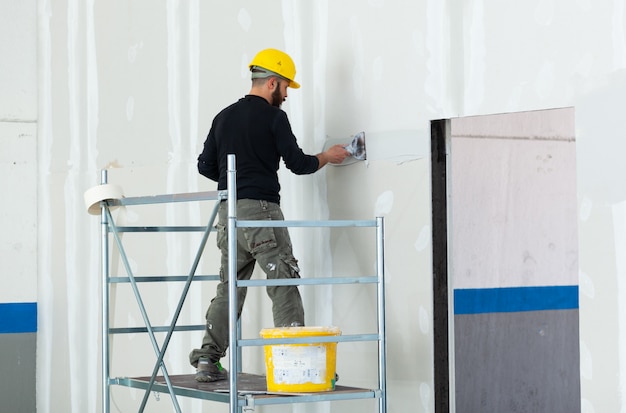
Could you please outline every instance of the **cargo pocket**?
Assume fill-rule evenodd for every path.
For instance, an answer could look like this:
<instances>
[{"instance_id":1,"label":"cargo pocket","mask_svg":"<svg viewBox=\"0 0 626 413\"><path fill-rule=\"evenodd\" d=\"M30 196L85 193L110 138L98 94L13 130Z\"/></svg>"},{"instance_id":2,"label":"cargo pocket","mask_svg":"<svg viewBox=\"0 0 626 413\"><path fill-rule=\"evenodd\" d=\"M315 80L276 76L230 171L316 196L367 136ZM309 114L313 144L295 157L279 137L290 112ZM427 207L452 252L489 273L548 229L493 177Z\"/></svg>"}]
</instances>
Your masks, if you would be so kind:
<instances>
[{"instance_id":1,"label":"cargo pocket","mask_svg":"<svg viewBox=\"0 0 626 413\"><path fill-rule=\"evenodd\" d=\"M226 226L223 225L218 223L215 227L216 229L216 243L217 247L221 250L223 250L227 248L227 233Z\"/></svg>"},{"instance_id":2,"label":"cargo pocket","mask_svg":"<svg viewBox=\"0 0 626 413\"><path fill-rule=\"evenodd\" d=\"M259 254L277 247L277 243L275 233L273 227L261 227L259 228L244 228L243 232L247 243L249 252L253 255Z\"/></svg>"},{"instance_id":3,"label":"cargo pocket","mask_svg":"<svg viewBox=\"0 0 626 413\"><path fill-rule=\"evenodd\" d=\"M292 256L288 257L280 257L283 264L283 271L279 274L279 278L300 278L300 270L298 266L298 262L296 258Z\"/></svg>"}]
</instances>

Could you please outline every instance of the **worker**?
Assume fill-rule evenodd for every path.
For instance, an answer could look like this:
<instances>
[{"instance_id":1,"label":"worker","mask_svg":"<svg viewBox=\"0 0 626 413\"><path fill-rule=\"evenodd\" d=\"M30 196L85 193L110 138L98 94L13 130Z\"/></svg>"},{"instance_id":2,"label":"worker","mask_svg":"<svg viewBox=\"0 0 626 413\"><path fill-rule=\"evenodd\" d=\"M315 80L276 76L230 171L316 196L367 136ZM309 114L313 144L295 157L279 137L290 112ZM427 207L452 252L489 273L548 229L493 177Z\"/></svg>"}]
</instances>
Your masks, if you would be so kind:
<instances>
[{"instance_id":1,"label":"worker","mask_svg":"<svg viewBox=\"0 0 626 413\"><path fill-rule=\"evenodd\" d=\"M256 54L249 66L252 82L250 93L222 110L214 119L198 160L198 173L218 183L218 190L227 190L227 154L235 154L237 174L237 218L244 220L285 220L280 207L280 186L277 173L281 158L289 170L298 175L314 173L329 163L340 164L349 154L344 145L335 145L316 155L305 154L298 144L286 114L280 107L288 95L288 87L295 89L301 87L295 80L295 64L288 54L275 49L265 49ZM206 314L206 331L200 348L192 350L189 356L190 362L196 369L195 379L199 382L209 382L227 379L227 371L219 364L229 345L228 282L227 201L222 201L218 209L217 244L221 252L220 281ZM256 262L269 279L300 278L300 269L292 251L292 246L287 228L267 227L263 228L237 228L237 280L249 280ZM304 311L301 297L297 286L267 286L267 293L272 301L274 327L304 326ZM237 291L237 317L241 315L247 289L239 287Z\"/></svg>"}]
</instances>

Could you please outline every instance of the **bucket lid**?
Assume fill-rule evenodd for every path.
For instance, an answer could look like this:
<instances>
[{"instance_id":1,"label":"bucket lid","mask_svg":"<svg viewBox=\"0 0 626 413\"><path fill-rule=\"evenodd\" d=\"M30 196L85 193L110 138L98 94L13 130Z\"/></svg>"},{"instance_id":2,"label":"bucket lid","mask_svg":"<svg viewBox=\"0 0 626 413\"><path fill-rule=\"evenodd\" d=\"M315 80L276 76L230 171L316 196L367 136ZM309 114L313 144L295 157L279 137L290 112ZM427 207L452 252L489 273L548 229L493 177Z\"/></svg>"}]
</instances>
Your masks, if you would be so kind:
<instances>
[{"instance_id":1,"label":"bucket lid","mask_svg":"<svg viewBox=\"0 0 626 413\"><path fill-rule=\"evenodd\" d=\"M262 338L281 338L292 337L315 336L334 336L341 335L341 330L337 327L327 327L315 326L309 327L303 326L305 327L291 327L271 328L263 329L259 332Z\"/></svg>"}]
</instances>

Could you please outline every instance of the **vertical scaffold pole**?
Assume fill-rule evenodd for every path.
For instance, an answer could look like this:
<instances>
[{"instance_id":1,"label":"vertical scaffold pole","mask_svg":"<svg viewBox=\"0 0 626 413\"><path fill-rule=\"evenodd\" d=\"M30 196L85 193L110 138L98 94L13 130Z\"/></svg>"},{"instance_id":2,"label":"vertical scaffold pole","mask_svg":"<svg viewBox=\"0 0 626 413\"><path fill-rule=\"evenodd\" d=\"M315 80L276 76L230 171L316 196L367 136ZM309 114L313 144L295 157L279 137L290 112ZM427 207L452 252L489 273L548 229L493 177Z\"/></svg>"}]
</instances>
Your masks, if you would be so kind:
<instances>
[{"instance_id":1,"label":"vertical scaffold pole","mask_svg":"<svg viewBox=\"0 0 626 413\"><path fill-rule=\"evenodd\" d=\"M379 413L386 413L387 406L386 397L386 338L385 315L385 279L384 274L385 270L384 259L384 219L381 217L377 217L376 234L377 241L376 242L378 289L378 308L379 360L379 387L381 391L381 395L379 399Z\"/></svg>"},{"instance_id":2,"label":"vertical scaffold pole","mask_svg":"<svg viewBox=\"0 0 626 413\"><path fill-rule=\"evenodd\" d=\"M101 356L102 370L102 413L110 413L110 391L109 374L109 339L108 335L109 329L109 285L108 281L109 275L109 265L108 226L108 221L105 202L101 202L101 255L102 287L101 295L102 327L102 352ZM101 172L101 184L107 184L108 179L107 170L103 169Z\"/></svg>"},{"instance_id":3,"label":"vertical scaffold pole","mask_svg":"<svg viewBox=\"0 0 626 413\"><path fill-rule=\"evenodd\" d=\"M227 178L228 210L228 278L229 310L229 355L230 367L229 382L230 388L229 393L230 413L236 413L238 406L237 379L238 366L237 351L238 344L237 329L237 256L236 252L237 240L237 230L236 226L237 210L236 165L235 155L229 154L227 157Z\"/></svg>"}]
</instances>

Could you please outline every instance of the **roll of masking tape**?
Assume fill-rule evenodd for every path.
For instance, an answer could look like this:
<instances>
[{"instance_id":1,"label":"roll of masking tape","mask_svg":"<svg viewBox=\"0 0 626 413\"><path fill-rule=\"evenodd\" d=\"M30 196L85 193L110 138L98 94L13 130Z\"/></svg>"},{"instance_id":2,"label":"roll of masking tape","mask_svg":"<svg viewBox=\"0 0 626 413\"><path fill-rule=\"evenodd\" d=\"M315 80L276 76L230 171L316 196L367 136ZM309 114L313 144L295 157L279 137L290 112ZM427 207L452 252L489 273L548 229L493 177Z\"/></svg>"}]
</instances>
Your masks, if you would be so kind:
<instances>
[{"instance_id":1,"label":"roll of masking tape","mask_svg":"<svg viewBox=\"0 0 626 413\"><path fill-rule=\"evenodd\" d=\"M105 200L118 199L123 198L123 193L120 186L112 184L102 184L88 189L84 194L84 200L88 213L94 215L99 215L101 212L100 202Z\"/></svg>"}]
</instances>

